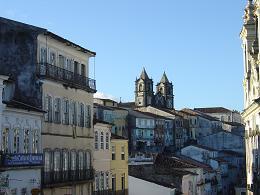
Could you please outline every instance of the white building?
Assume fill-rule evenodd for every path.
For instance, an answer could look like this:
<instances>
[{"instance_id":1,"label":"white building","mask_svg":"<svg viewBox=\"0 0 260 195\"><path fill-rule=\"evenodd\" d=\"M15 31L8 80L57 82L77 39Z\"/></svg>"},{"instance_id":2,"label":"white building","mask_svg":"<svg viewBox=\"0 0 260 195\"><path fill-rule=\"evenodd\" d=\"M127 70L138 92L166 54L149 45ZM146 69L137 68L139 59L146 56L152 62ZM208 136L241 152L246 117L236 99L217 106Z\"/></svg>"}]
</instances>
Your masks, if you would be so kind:
<instances>
[{"instance_id":1,"label":"white building","mask_svg":"<svg viewBox=\"0 0 260 195\"><path fill-rule=\"evenodd\" d=\"M259 33L260 1L258 0L248 0L245 10L244 19L244 23L240 35L242 42L243 55L244 67L244 78L243 82L244 94L244 110L242 114L243 119L245 124L245 132L246 158L247 187L247 194L260 194L260 188L259 184L260 178L259 176L260 172L259 150L260 120L260 95L259 54Z\"/></svg>"},{"instance_id":2,"label":"white building","mask_svg":"<svg viewBox=\"0 0 260 195\"><path fill-rule=\"evenodd\" d=\"M43 113L42 111L38 109L14 100L9 101L10 94L12 94L12 84L6 76L0 75L0 148L1 152L0 156L2 161L0 165L0 195L5 194L20 195L31 194L32 191L39 192L41 187L41 170L43 163L43 159L41 143L41 136Z\"/></svg>"}]
</instances>

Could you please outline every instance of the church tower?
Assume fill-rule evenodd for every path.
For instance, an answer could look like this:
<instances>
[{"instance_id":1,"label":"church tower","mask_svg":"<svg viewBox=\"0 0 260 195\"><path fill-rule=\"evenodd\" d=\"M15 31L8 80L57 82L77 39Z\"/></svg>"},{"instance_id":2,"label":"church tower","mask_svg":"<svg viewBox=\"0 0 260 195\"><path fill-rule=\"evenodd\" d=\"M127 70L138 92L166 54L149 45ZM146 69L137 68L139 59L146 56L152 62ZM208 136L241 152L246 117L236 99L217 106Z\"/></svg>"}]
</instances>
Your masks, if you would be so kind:
<instances>
[{"instance_id":1,"label":"church tower","mask_svg":"<svg viewBox=\"0 0 260 195\"><path fill-rule=\"evenodd\" d=\"M153 99L153 94L154 96L153 89L153 83L152 79L149 78L146 72L145 68L143 68L142 73L141 72L140 78L135 81L135 105L138 107L145 107L151 105L152 105Z\"/></svg>"},{"instance_id":2,"label":"church tower","mask_svg":"<svg viewBox=\"0 0 260 195\"><path fill-rule=\"evenodd\" d=\"M168 109L173 109L174 107L174 100L173 89L173 85L171 81L170 83L167 77L165 72L164 72L162 77L160 81L156 86L156 94L160 94L163 98L164 96L164 107Z\"/></svg>"}]
</instances>

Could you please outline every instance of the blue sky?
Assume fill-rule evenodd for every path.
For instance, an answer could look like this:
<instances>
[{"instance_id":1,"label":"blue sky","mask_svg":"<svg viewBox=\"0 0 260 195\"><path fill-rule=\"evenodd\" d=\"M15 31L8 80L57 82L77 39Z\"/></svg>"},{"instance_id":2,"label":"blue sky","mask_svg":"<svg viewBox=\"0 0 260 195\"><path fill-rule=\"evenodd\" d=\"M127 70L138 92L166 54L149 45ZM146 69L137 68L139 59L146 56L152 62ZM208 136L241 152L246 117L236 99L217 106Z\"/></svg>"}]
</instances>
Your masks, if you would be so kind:
<instances>
[{"instance_id":1,"label":"blue sky","mask_svg":"<svg viewBox=\"0 0 260 195\"><path fill-rule=\"evenodd\" d=\"M0 12L1 16L38 26L43 27L89 49L97 52L95 74L98 91L117 98L122 97L123 102L134 100L134 79L139 76L143 67L145 67L149 76L153 78L155 85L159 80L165 70L168 77L174 84L175 108L191 107L223 106L241 111L243 107L243 91L242 87L243 71L243 65L241 43L239 36L242 25L242 18L246 0L168 0L97 0L93 1L87 0L76 0L72 1L52 0L39 1L31 0L23 1L17 0L1 1ZM92 60L90 77L94 77Z\"/></svg>"}]
</instances>

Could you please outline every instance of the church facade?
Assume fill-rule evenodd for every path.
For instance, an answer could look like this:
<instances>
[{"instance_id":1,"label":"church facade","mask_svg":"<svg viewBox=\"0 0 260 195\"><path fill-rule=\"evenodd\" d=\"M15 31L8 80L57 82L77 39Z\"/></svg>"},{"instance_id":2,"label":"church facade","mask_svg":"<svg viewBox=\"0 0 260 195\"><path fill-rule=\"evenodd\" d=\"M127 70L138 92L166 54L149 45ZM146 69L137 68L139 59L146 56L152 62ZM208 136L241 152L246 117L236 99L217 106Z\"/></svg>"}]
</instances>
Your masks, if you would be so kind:
<instances>
[{"instance_id":1,"label":"church facade","mask_svg":"<svg viewBox=\"0 0 260 195\"><path fill-rule=\"evenodd\" d=\"M260 59L259 52L259 36L260 0L248 0L247 6L246 6L244 18L244 22L240 36L242 40L242 44L244 61L244 78L243 82L244 92L244 110L242 115L245 125L246 162L247 186L247 195L260 194L260 162L259 158L260 154L259 148L260 138L260 94L259 59Z\"/></svg>"},{"instance_id":2,"label":"church facade","mask_svg":"<svg viewBox=\"0 0 260 195\"><path fill-rule=\"evenodd\" d=\"M172 82L169 82L165 72L164 72L162 77L159 83L157 83L156 87L156 91L154 94L153 87L153 80L149 78L148 74L147 74L145 69L143 68L142 72L140 76L135 82L135 106L138 107L143 107L152 106L160 108L170 109L174 109L174 103L173 86Z\"/></svg>"}]
</instances>

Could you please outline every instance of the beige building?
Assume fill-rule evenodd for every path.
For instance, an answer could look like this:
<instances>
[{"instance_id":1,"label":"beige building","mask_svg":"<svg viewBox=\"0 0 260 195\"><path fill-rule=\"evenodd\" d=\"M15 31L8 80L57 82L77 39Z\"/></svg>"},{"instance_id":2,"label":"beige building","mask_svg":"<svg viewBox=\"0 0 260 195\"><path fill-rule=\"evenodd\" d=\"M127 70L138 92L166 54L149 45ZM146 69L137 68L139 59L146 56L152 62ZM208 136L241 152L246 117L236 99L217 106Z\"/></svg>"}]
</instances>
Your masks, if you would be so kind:
<instances>
[{"instance_id":1,"label":"beige building","mask_svg":"<svg viewBox=\"0 0 260 195\"><path fill-rule=\"evenodd\" d=\"M41 182L42 194L72 195L83 195L91 194L94 179L93 164L93 152L94 140L92 119L93 111L93 95L96 91L95 80L89 78L89 59L97 54L45 29L0 17L0 22L1 30L0 35L3 39L0 40L0 74L7 75L11 75L10 79L14 81L13 90L13 100L21 102L21 104L28 105L37 109L45 110L44 121L41 126L42 143L44 167L41 172L42 176Z\"/></svg>"},{"instance_id":2,"label":"beige building","mask_svg":"<svg viewBox=\"0 0 260 195\"><path fill-rule=\"evenodd\" d=\"M38 36L37 52L38 66L38 75L41 79L42 87L42 99L43 107L46 112L42 133L42 142L44 150L44 161L43 190L44 194L75 194L80 195L91 194L93 181L92 157L93 153L93 127L92 123L93 95L95 91L95 81L88 78L89 70L89 58L94 57L95 53L85 49L69 41L50 32Z\"/></svg>"},{"instance_id":3,"label":"beige building","mask_svg":"<svg viewBox=\"0 0 260 195\"><path fill-rule=\"evenodd\" d=\"M128 193L128 140L120 136L112 134L111 139L111 159L112 157L111 164L111 172L112 176L111 181L111 188L113 192L117 195L127 195Z\"/></svg>"},{"instance_id":4,"label":"beige building","mask_svg":"<svg viewBox=\"0 0 260 195\"><path fill-rule=\"evenodd\" d=\"M242 40L242 44L244 61L244 78L243 82L244 92L244 111L242 115L245 124L246 134L246 142L245 140L246 148L246 162L247 184L247 194L260 194L260 184L259 186L260 178L260 161L259 157L260 153L259 151L260 121L260 96L259 63L259 30L260 0L248 0L244 16L244 22L240 36Z\"/></svg>"},{"instance_id":5,"label":"beige building","mask_svg":"<svg viewBox=\"0 0 260 195\"><path fill-rule=\"evenodd\" d=\"M93 164L95 171L95 175L94 190L95 194L104 194L109 193L111 185L111 176L112 178L110 167L111 169L111 129L112 125L109 123L102 121L100 121L96 120L94 126L94 140L95 138L94 149Z\"/></svg>"}]
</instances>

